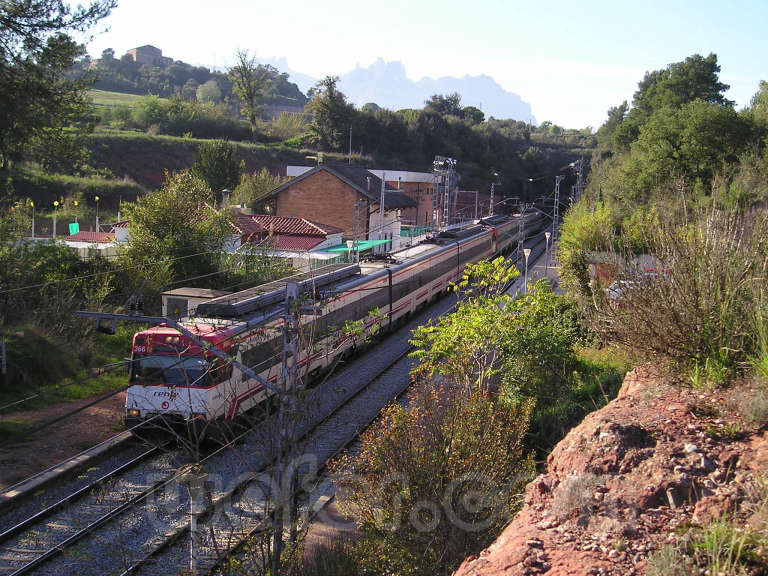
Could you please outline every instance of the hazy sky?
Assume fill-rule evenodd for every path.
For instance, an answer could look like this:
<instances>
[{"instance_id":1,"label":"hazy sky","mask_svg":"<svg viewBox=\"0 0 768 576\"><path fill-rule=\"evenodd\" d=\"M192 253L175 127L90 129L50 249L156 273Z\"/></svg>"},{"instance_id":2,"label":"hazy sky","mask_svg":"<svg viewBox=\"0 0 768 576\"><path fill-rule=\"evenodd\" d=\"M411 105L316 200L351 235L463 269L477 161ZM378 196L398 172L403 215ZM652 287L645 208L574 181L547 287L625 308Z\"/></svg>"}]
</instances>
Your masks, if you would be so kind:
<instances>
[{"instance_id":1,"label":"hazy sky","mask_svg":"<svg viewBox=\"0 0 768 576\"><path fill-rule=\"evenodd\" d=\"M558 0L477 0L473 1L393 0L374 2L363 0L289 0L281 2L234 0L120 0L118 8L103 22L88 48L95 57L105 48L114 48L119 58L128 48L149 44L162 48L164 55L196 65L231 66L237 49L247 49L261 58L285 58L290 69L317 77L343 74L358 65L366 67L378 58L402 61L410 78L486 74L530 104L538 122L549 120L566 127L599 126L605 120L607 109L630 99L645 71L663 68L694 53L718 55L722 81L732 86L727 95L739 108L747 106L761 79L768 79L768 0L629 1L613 0L562 1Z\"/></svg>"}]
</instances>

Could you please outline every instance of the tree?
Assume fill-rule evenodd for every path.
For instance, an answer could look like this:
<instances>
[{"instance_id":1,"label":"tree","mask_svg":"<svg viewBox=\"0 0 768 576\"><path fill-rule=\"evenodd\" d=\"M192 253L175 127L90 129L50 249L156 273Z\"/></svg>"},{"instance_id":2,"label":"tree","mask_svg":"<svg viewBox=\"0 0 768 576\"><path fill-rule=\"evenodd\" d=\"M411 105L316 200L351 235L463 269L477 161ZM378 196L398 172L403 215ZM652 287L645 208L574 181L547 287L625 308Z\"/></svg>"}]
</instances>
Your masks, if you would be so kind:
<instances>
[{"instance_id":1,"label":"tree","mask_svg":"<svg viewBox=\"0 0 768 576\"><path fill-rule=\"evenodd\" d=\"M8 0L0 3L0 143L0 170L7 170L11 162L20 158L30 143L33 147L32 152L45 164L56 164L49 150L65 155L65 160L56 167L72 168L71 164L78 161L78 154L71 151L77 148L82 149L80 137L92 127L92 120L87 113L86 89L93 77L87 75L76 79L67 79L64 74L85 51L70 37L70 33L86 31L109 13L116 4L116 0L98 0L85 7L72 8L61 0Z\"/></svg>"},{"instance_id":2,"label":"tree","mask_svg":"<svg viewBox=\"0 0 768 576\"><path fill-rule=\"evenodd\" d=\"M695 53L681 62L669 64L667 68L646 73L633 97L632 108L621 123L615 129L612 139L613 148L617 151L627 151L629 147L639 136L641 128L656 111L663 109L675 110L695 100L699 100L721 106L731 107L733 103L725 98L723 93L730 87L719 80L720 67L715 54L710 54L705 58Z\"/></svg>"},{"instance_id":3,"label":"tree","mask_svg":"<svg viewBox=\"0 0 768 576\"><path fill-rule=\"evenodd\" d=\"M425 111L433 112L442 115L451 115L459 117L462 117L461 96L456 92L448 95L436 94L430 97L425 103Z\"/></svg>"},{"instance_id":4,"label":"tree","mask_svg":"<svg viewBox=\"0 0 768 576\"><path fill-rule=\"evenodd\" d=\"M768 128L768 82L762 80L760 83L758 92L754 95L750 103L750 107L749 111L752 117L753 121L760 125L763 129Z\"/></svg>"},{"instance_id":5,"label":"tree","mask_svg":"<svg viewBox=\"0 0 768 576\"><path fill-rule=\"evenodd\" d=\"M732 108L697 100L686 104L677 110L665 108L655 112L642 127L637 140L633 143L625 171L630 189L640 192L647 192L660 183L676 178L700 185L705 193L709 193L709 185L716 171L726 163L734 163L750 138L750 127Z\"/></svg>"},{"instance_id":6,"label":"tree","mask_svg":"<svg viewBox=\"0 0 768 576\"><path fill-rule=\"evenodd\" d=\"M211 102L215 103L221 100L222 94L220 87L215 79L211 79L198 87L196 91L196 99L201 102Z\"/></svg>"},{"instance_id":7,"label":"tree","mask_svg":"<svg viewBox=\"0 0 768 576\"><path fill-rule=\"evenodd\" d=\"M217 204L222 201L222 190L227 189L232 189L239 183L241 174L246 166L244 160L238 158L236 147L221 139L201 144L199 155L192 168L192 174L204 180L211 191Z\"/></svg>"},{"instance_id":8,"label":"tree","mask_svg":"<svg viewBox=\"0 0 768 576\"><path fill-rule=\"evenodd\" d=\"M597 133L598 154L608 156L611 154L613 146L613 137L619 125L624 121L629 107L625 100L620 106L610 108L608 111L608 118L605 123L601 126Z\"/></svg>"},{"instance_id":9,"label":"tree","mask_svg":"<svg viewBox=\"0 0 768 576\"><path fill-rule=\"evenodd\" d=\"M677 108L696 99L723 106L732 106L732 102L726 99L723 94L730 87L719 80L720 67L717 62L717 56L712 53L705 58L697 53L680 62L670 64L666 69L648 72L639 84L633 99L633 107L647 117L655 110L665 107Z\"/></svg>"},{"instance_id":10,"label":"tree","mask_svg":"<svg viewBox=\"0 0 768 576\"><path fill-rule=\"evenodd\" d=\"M257 171L250 175L246 174L242 174L240 182L234 191L232 198L235 203L248 205L254 213L268 213L272 211L272 206L267 202L269 201L268 194L286 180L278 175L273 175L265 166L261 170Z\"/></svg>"},{"instance_id":11,"label":"tree","mask_svg":"<svg viewBox=\"0 0 768 576\"><path fill-rule=\"evenodd\" d=\"M250 57L247 50L241 50L236 53L236 64L228 70L228 75L233 84L233 90L239 97L242 103L242 114L246 117L255 131L260 119L261 111L261 104L272 84L272 76L275 71L271 66L257 65L255 57Z\"/></svg>"},{"instance_id":12,"label":"tree","mask_svg":"<svg viewBox=\"0 0 768 576\"><path fill-rule=\"evenodd\" d=\"M462 117L474 125L477 124L481 124L485 119L484 113L479 108L472 106L467 106L462 109Z\"/></svg>"},{"instance_id":13,"label":"tree","mask_svg":"<svg viewBox=\"0 0 768 576\"><path fill-rule=\"evenodd\" d=\"M161 189L145 195L135 204L124 205L129 225L130 239L119 257L126 265L139 268L139 285L149 282L161 285L176 279L190 279L187 283L194 284L197 277L208 275L218 271L223 248L229 233L228 216L217 212L210 204L213 200L213 194L204 180L187 171L166 175L166 179Z\"/></svg>"},{"instance_id":14,"label":"tree","mask_svg":"<svg viewBox=\"0 0 768 576\"><path fill-rule=\"evenodd\" d=\"M343 149L344 144L355 113L354 107L348 103L345 95L337 89L339 77L327 76L315 85L312 92L312 98L305 109L314 116L310 125L310 133L314 141L323 149L337 151Z\"/></svg>"},{"instance_id":15,"label":"tree","mask_svg":"<svg viewBox=\"0 0 768 576\"><path fill-rule=\"evenodd\" d=\"M197 91L199 87L198 83L192 78L189 78L185 83L181 91L181 95L184 100L189 101L197 99Z\"/></svg>"}]
</instances>

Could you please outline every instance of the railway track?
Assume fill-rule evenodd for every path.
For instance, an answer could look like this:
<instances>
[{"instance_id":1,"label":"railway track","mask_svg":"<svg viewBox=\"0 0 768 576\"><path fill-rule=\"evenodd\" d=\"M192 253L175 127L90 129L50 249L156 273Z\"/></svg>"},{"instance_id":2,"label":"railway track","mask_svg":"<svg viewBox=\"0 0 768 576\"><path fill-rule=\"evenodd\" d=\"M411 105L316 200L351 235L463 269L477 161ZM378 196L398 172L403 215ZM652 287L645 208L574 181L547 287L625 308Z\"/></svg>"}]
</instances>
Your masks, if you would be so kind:
<instances>
[{"instance_id":1,"label":"railway track","mask_svg":"<svg viewBox=\"0 0 768 576\"><path fill-rule=\"evenodd\" d=\"M166 451L164 446L152 446L133 443L126 450L124 456L130 453L132 448L139 453L126 458L115 460L115 455L102 465L111 463L106 473L99 473L100 466L93 466L86 471L95 476L82 483L82 474L60 486L52 485L41 494L37 494L22 503L14 503L14 507L5 514L0 540L0 574L18 576L32 572L39 566L63 552L90 532L127 508L149 490L154 483L153 478L159 476L163 468L183 455L182 451Z\"/></svg>"}]
</instances>

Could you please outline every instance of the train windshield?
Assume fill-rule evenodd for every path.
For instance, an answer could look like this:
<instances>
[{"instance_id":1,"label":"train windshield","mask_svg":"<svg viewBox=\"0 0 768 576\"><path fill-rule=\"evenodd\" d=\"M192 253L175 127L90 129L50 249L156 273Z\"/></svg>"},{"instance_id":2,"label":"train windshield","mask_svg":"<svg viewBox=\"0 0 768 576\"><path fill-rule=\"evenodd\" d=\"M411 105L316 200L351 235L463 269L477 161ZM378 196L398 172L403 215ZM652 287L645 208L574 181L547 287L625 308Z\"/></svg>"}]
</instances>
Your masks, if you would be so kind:
<instances>
[{"instance_id":1,"label":"train windshield","mask_svg":"<svg viewBox=\"0 0 768 576\"><path fill-rule=\"evenodd\" d=\"M134 383L147 384L163 383L177 385L205 386L209 383L211 371L209 362L201 357L160 355L135 355L132 367L130 381Z\"/></svg>"}]
</instances>

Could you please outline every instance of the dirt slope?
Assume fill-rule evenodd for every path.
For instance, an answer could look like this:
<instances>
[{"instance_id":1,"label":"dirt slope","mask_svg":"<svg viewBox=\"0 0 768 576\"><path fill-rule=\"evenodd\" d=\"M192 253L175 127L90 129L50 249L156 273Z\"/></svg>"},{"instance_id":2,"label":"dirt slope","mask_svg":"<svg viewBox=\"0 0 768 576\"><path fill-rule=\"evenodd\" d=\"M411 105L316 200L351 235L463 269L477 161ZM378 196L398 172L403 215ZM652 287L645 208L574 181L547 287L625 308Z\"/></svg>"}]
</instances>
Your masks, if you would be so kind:
<instances>
[{"instance_id":1,"label":"dirt slope","mask_svg":"<svg viewBox=\"0 0 768 576\"><path fill-rule=\"evenodd\" d=\"M477 558L469 557L457 571L457 575L547 575L645 574L648 554L682 537L688 524L705 524L714 517L741 515L740 520L747 522L741 503L754 487L758 476L768 474L768 432L755 429L742 414L745 400L758 393L745 384L733 389L709 392L668 386L659 375L644 367L628 374L618 397L606 407L590 415L555 448L547 461L547 471L527 486L524 507L498 539Z\"/></svg>"}]
</instances>

